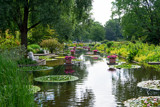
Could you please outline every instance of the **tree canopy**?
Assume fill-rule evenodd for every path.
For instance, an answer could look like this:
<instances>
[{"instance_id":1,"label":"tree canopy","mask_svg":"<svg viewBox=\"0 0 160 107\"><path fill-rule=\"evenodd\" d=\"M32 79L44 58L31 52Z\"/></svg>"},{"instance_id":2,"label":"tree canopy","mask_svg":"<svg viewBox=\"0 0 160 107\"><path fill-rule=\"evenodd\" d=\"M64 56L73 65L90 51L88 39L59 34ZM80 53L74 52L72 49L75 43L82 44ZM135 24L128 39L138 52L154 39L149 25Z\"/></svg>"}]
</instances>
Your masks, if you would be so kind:
<instances>
[{"instance_id":1,"label":"tree canopy","mask_svg":"<svg viewBox=\"0 0 160 107\"><path fill-rule=\"evenodd\" d=\"M115 0L117 1L113 2L114 12L113 10L113 15L120 16L121 18L122 32L125 37L129 40L133 39L131 38L140 39L144 41L144 42L148 42L156 44L159 44L160 40L160 5L159 7L160 1L158 0Z\"/></svg>"},{"instance_id":2,"label":"tree canopy","mask_svg":"<svg viewBox=\"0 0 160 107\"><path fill-rule=\"evenodd\" d=\"M0 29L4 30L6 29L10 29L13 31L19 30L21 34L21 45L25 45L27 48L27 35L28 31L40 24L45 25L49 24L50 25L56 25L63 16L67 17L71 19L72 24L74 24L75 20L78 24L79 23L86 20L88 18L90 9L92 5L92 0L47 0L0 0Z\"/></svg>"}]
</instances>

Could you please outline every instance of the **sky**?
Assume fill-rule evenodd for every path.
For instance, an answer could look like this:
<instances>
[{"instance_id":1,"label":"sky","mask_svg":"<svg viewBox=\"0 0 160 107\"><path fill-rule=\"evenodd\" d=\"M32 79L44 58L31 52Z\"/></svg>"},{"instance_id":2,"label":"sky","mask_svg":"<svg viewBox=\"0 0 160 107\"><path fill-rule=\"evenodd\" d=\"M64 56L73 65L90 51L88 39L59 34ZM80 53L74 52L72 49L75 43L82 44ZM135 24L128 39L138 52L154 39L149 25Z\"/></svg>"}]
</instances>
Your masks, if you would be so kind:
<instances>
[{"instance_id":1,"label":"sky","mask_svg":"<svg viewBox=\"0 0 160 107\"><path fill-rule=\"evenodd\" d=\"M93 13L92 18L96 19L94 20L97 21L101 23L103 26L106 22L107 21L112 18L110 18L112 12L111 11L112 6L111 2L115 1L113 0L94 0L93 4L92 15Z\"/></svg>"}]
</instances>

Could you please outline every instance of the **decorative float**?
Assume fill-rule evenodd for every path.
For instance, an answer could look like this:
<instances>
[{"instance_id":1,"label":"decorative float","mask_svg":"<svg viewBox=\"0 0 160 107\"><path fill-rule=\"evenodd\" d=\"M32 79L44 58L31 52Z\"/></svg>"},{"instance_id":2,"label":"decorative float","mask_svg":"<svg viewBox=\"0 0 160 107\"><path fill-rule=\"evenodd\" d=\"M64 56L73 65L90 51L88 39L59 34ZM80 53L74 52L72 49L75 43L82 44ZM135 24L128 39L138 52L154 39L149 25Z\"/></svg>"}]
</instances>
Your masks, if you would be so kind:
<instances>
[{"instance_id":1,"label":"decorative float","mask_svg":"<svg viewBox=\"0 0 160 107\"><path fill-rule=\"evenodd\" d=\"M71 55L75 55L75 50L71 50Z\"/></svg>"},{"instance_id":2,"label":"decorative float","mask_svg":"<svg viewBox=\"0 0 160 107\"><path fill-rule=\"evenodd\" d=\"M97 54L98 50L93 50L95 56Z\"/></svg>"},{"instance_id":3,"label":"decorative float","mask_svg":"<svg viewBox=\"0 0 160 107\"><path fill-rule=\"evenodd\" d=\"M115 55L111 55L106 57L109 59L109 63L106 64L110 65L114 65L117 64L116 61L117 56Z\"/></svg>"},{"instance_id":4,"label":"decorative float","mask_svg":"<svg viewBox=\"0 0 160 107\"><path fill-rule=\"evenodd\" d=\"M64 60L65 59L66 60L66 64L71 64L72 59L76 58L72 56L65 56Z\"/></svg>"},{"instance_id":5,"label":"decorative float","mask_svg":"<svg viewBox=\"0 0 160 107\"><path fill-rule=\"evenodd\" d=\"M127 107L159 107L160 105L160 96L145 96L143 97L133 98L126 101L124 101L124 106Z\"/></svg>"},{"instance_id":6,"label":"decorative float","mask_svg":"<svg viewBox=\"0 0 160 107\"><path fill-rule=\"evenodd\" d=\"M69 75L47 75L49 76L44 76L33 79L38 82L63 82L74 81L80 79L78 77Z\"/></svg>"},{"instance_id":7,"label":"decorative float","mask_svg":"<svg viewBox=\"0 0 160 107\"><path fill-rule=\"evenodd\" d=\"M88 47L88 51L90 51L90 47Z\"/></svg>"},{"instance_id":8,"label":"decorative float","mask_svg":"<svg viewBox=\"0 0 160 107\"><path fill-rule=\"evenodd\" d=\"M150 80L146 81L143 81L138 83L137 86L142 88L151 90L160 91L160 80Z\"/></svg>"}]
</instances>

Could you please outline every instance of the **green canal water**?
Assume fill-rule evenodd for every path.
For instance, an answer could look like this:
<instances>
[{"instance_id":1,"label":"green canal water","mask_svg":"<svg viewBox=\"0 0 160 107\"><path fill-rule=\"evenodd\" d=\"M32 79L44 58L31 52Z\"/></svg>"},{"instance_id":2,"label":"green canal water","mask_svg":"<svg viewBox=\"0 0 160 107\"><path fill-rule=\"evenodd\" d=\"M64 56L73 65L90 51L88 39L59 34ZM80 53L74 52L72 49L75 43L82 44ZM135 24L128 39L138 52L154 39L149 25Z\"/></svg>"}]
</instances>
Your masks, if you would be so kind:
<instances>
[{"instance_id":1,"label":"green canal water","mask_svg":"<svg viewBox=\"0 0 160 107\"><path fill-rule=\"evenodd\" d=\"M79 79L76 81L61 83L42 83L34 81L34 85L38 85L41 89L42 90L35 94L35 101L38 105L40 107L123 107L123 101L124 101L131 98L136 98L140 96L156 96L160 95L160 92L158 92L142 89L137 87L137 83L142 81L149 80L153 80L160 79L160 72L155 71L154 69L142 67L137 69L116 69L112 70L108 69L110 68L107 64L108 61L106 59L102 54L100 58L99 58L87 56L85 55L86 51L78 51L75 56L83 60L80 64L78 63L73 64L75 65L64 65L64 59L60 59L53 61L47 62L47 65L53 67L53 69L52 70L44 71L33 72L31 73L33 77L33 78L42 76L51 75L73 75L78 77ZM70 69L71 72L66 71L66 69Z\"/></svg>"}]
</instances>

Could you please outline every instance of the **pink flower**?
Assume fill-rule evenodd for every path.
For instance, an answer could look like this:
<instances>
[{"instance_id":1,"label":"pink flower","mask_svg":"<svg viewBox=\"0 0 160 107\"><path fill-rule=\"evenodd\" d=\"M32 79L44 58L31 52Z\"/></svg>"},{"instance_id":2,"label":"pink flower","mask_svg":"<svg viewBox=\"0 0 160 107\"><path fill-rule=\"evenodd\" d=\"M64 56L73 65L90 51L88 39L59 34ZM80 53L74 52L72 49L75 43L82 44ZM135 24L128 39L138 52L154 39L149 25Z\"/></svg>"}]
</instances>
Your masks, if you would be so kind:
<instances>
[{"instance_id":1,"label":"pink flower","mask_svg":"<svg viewBox=\"0 0 160 107\"><path fill-rule=\"evenodd\" d=\"M147 107L150 107L150 104L147 104Z\"/></svg>"},{"instance_id":2,"label":"pink flower","mask_svg":"<svg viewBox=\"0 0 160 107\"><path fill-rule=\"evenodd\" d=\"M146 101L144 101L144 103L149 103Z\"/></svg>"},{"instance_id":3,"label":"pink flower","mask_svg":"<svg viewBox=\"0 0 160 107\"><path fill-rule=\"evenodd\" d=\"M94 50L92 51L97 52L99 50Z\"/></svg>"},{"instance_id":4,"label":"pink flower","mask_svg":"<svg viewBox=\"0 0 160 107\"><path fill-rule=\"evenodd\" d=\"M71 52L75 52L75 50L71 50Z\"/></svg>"},{"instance_id":5,"label":"pink flower","mask_svg":"<svg viewBox=\"0 0 160 107\"><path fill-rule=\"evenodd\" d=\"M111 56L107 56L107 58L116 58L118 56L114 55L109 55Z\"/></svg>"},{"instance_id":6,"label":"pink flower","mask_svg":"<svg viewBox=\"0 0 160 107\"><path fill-rule=\"evenodd\" d=\"M154 101L157 101L157 99L154 99Z\"/></svg>"},{"instance_id":7,"label":"pink flower","mask_svg":"<svg viewBox=\"0 0 160 107\"><path fill-rule=\"evenodd\" d=\"M65 58L63 59L70 60L76 58L72 56L65 56Z\"/></svg>"}]
</instances>

